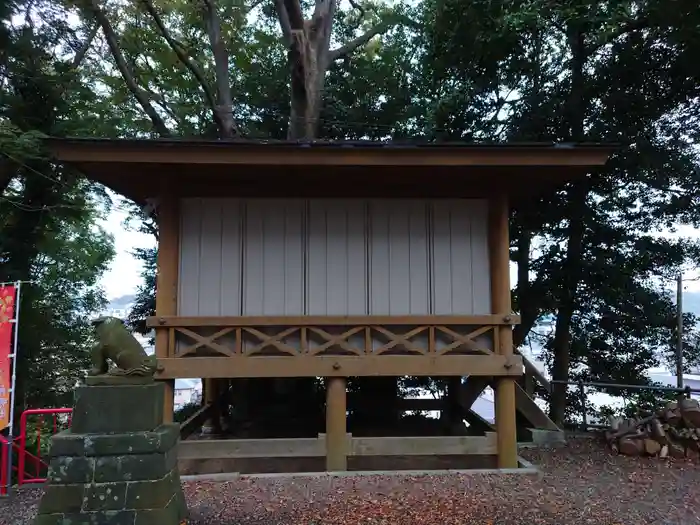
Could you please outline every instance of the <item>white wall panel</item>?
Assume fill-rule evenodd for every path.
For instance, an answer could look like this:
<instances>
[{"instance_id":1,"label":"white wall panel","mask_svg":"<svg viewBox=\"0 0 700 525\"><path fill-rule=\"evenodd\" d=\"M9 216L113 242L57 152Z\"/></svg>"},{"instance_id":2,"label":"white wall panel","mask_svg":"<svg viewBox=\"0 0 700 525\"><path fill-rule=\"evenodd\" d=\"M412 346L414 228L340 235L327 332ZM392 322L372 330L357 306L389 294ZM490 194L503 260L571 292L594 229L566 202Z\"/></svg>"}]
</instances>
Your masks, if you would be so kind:
<instances>
[{"instance_id":1,"label":"white wall panel","mask_svg":"<svg viewBox=\"0 0 700 525\"><path fill-rule=\"evenodd\" d=\"M427 205L426 201L400 200L376 200L369 203L370 239L370 315L430 315L429 284L429 249L428 238Z\"/></svg>"},{"instance_id":2,"label":"white wall panel","mask_svg":"<svg viewBox=\"0 0 700 525\"><path fill-rule=\"evenodd\" d=\"M433 280L432 293L433 311L434 315L467 314L486 314L490 312L490 293L487 231L487 208L485 200L456 200L443 202L432 206L433 242Z\"/></svg>"},{"instance_id":3,"label":"white wall panel","mask_svg":"<svg viewBox=\"0 0 700 525\"><path fill-rule=\"evenodd\" d=\"M243 315L304 315L303 220L303 201L265 200L248 200L245 205L244 220L245 243L243 278Z\"/></svg>"},{"instance_id":4,"label":"white wall panel","mask_svg":"<svg viewBox=\"0 0 700 525\"><path fill-rule=\"evenodd\" d=\"M220 241L222 245L221 304L220 312L214 315L226 315L233 316L242 315L243 250L244 237L243 224L241 218L244 208L244 204L241 200L233 199L225 199L220 209L222 214L222 236Z\"/></svg>"},{"instance_id":5,"label":"white wall panel","mask_svg":"<svg viewBox=\"0 0 700 525\"><path fill-rule=\"evenodd\" d=\"M180 257L178 277L178 315L185 316L199 315L200 261L201 223L202 219L201 208L201 199L183 199L180 204Z\"/></svg>"},{"instance_id":6,"label":"white wall panel","mask_svg":"<svg viewBox=\"0 0 700 525\"><path fill-rule=\"evenodd\" d=\"M358 200L311 200L308 206L308 258L307 315L366 315L368 290L367 273L366 228L366 203Z\"/></svg>"},{"instance_id":7,"label":"white wall panel","mask_svg":"<svg viewBox=\"0 0 700 525\"><path fill-rule=\"evenodd\" d=\"M490 313L489 271L487 246L487 202L478 200L281 200L183 199L181 207L179 314L196 316L235 315L469 315Z\"/></svg>"},{"instance_id":8,"label":"white wall panel","mask_svg":"<svg viewBox=\"0 0 700 525\"><path fill-rule=\"evenodd\" d=\"M241 202L234 199L184 199L181 204L181 232L178 307L179 315L199 315L204 316L230 315L241 315L241 223L240 218Z\"/></svg>"}]
</instances>

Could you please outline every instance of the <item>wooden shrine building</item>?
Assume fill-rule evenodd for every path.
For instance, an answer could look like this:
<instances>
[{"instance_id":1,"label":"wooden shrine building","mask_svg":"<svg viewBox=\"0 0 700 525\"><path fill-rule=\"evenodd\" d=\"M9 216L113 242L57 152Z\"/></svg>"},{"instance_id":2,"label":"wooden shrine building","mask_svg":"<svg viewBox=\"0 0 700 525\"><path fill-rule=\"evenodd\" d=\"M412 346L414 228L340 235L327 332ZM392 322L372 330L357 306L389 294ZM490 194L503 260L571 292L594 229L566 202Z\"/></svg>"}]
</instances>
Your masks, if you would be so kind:
<instances>
[{"instance_id":1,"label":"wooden shrine building","mask_svg":"<svg viewBox=\"0 0 700 525\"><path fill-rule=\"evenodd\" d=\"M159 226L156 316L148 321L156 332L156 351L160 364L158 377L171 386L166 417L172 417L172 382L176 378L326 377L326 432L320 445L328 470L346 470L348 456L383 444L357 441L346 434L346 378L357 376L465 376L494 383L496 412L493 451L500 467L517 467L516 404L523 392L520 382L529 365L513 349L512 326L520 320L511 310L509 275L509 199L528 198L544 188L579 177L604 164L612 149L594 145L400 145L369 143L216 142L181 140L50 139L48 143L55 159L78 168L86 176L139 203L155 205Z\"/></svg>"}]
</instances>

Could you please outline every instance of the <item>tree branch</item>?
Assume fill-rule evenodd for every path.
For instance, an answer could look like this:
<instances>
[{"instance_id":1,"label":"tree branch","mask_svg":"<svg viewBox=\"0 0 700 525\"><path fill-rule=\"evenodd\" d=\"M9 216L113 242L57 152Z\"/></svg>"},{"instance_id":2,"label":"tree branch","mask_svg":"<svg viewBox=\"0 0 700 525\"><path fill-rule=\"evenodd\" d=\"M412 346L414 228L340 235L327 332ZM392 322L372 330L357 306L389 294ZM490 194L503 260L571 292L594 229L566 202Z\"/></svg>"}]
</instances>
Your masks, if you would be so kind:
<instances>
[{"instance_id":1,"label":"tree branch","mask_svg":"<svg viewBox=\"0 0 700 525\"><path fill-rule=\"evenodd\" d=\"M100 28L99 23L94 23L90 31L84 44L77 50L75 55L71 63L71 68L76 69L79 67L87 53L98 32Z\"/></svg>"},{"instance_id":2,"label":"tree branch","mask_svg":"<svg viewBox=\"0 0 700 525\"><path fill-rule=\"evenodd\" d=\"M364 18L365 14L365 9L354 0L349 0L349 2L353 8L359 11L360 13L360 19Z\"/></svg>"},{"instance_id":3,"label":"tree branch","mask_svg":"<svg viewBox=\"0 0 700 525\"><path fill-rule=\"evenodd\" d=\"M275 0L275 7L283 36L283 38L287 47L291 46L293 41L292 38L292 30L289 18L284 4L284 0Z\"/></svg>"},{"instance_id":4,"label":"tree branch","mask_svg":"<svg viewBox=\"0 0 700 525\"><path fill-rule=\"evenodd\" d=\"M649 19L645 17L642 17L638 19L629 21L626 23L620 26L613 32L602 37L596 42L592 43L591 47L587 51L587 56L589 56L600 48L613 42L617 39L626 34L651 27L651 23Z\"/></svg>"},{"instance_id":5,"label":"tree branch","mask_svg":"<svg viewBox=\"0 0 700 525\"><path fill-rule=\"evenodd\" d=\"M214 108L214 116L222 138L232 138L241 135L233 119L233 107L229 75L229 56L224 42L221 36L220 21L214 0L203 0L206 12L206 24L209 38L214 58L217 90L217 104Z\"/></svg>"},{"instance_id":6,"label":"tree branch","mask_svg":"<svg viewBox=\"0 0 700 525\"><path fill-rule=\"evenodd\" d=\"M382 21L363 34L340 47L329 52L329 63L345 57L366 44L374 37L385 32L396 24L385 21Z\"/></svg>"},{"instance_id":7,"label":"tree branch","mask_svg":"<svg viewBox=\"0 0 700 525\"><path fill-rule=\"evenodd\" d=\"M366 15L366 9L361 5L354 0L349 0L351 7L359 12L356 23L352 27L353 31L358 30L360 26L365 19ZM372 6L368 7L371 11L376 13L376 9Z\"/></svg>"},{"instance_id":8,"label":"tree branch","mask_svg":"<svg viewBox=\"0 0 700 525\"><path fill-rule=\"evenodd\" d=\"M186 53L183 45L173 37L165 26L162 19L156 10L151 0L140 0L153 19L160 32L168 44L175 53L178 58L193 75L200 85L208 104L214 113L214 118L217 119L216 110L216 102L212 91L202 71ZM218 121L217 125L222 125Z\"/></svg>"},{"instance_id":9,"label":"tree branch","mask_svg":"<svg viewBox=\"0 0 700 525\"><path fill-rule=\"evenodd\" d=\"M331 63L330 54L330 45L332 33L333 20L335 15L337 0L317 0L316 6L312 22L318 37L316 44L317 59L319 64L325 71Z\"/></svg>"},{"instance_id":10,"label":"tree branch","mask_svg":"<svg viewBox=\"0 0 700 525\"><path fill-rule=\"evenodd\" d=\"M164 121L150 102L144 91L137 84L135 78L121 50L118 39L109 21L99 5L99 0L91 0L91 9L98 23L102 29L110 51L121 74L129 90L137 100L139 104L150 119L157 133L162 137L170 137L171 133Z\"/></svg>"},{"instance_id":11,"label":"tree branch","mask_svg":"<svg viewBox=\"0 0 700 525\"><path fill-rule=\"evenodd\" d=\"M300 3L300 0L282 0L287 16L292 31L297 30L303 30L304 26L304 18L302 10Z\"/></svg>"}]
</instances>

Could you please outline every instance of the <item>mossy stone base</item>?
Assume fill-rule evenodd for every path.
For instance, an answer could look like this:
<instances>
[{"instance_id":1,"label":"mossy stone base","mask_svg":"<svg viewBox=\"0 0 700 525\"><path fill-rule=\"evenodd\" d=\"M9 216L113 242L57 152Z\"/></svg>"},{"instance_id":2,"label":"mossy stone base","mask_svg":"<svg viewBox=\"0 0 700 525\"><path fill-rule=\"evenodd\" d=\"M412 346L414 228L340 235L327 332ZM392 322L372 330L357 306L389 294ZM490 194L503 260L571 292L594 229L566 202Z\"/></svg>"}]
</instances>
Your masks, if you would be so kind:
<instances>
[{"instance_id":1,"label":"mossy stone base","mask_svg":"<svg viewBox=\"0 0 700 525\"><path fill-rule=\"evenodd\" d=\"M171 438L174 425L165 425L151 433L151 447L146 447L143 433L117 436L76 436L69 433L58 435L57 443L63 444L51 447L48 479L34 525L116 525L127 524L180 525L188 516L177 467L176 447L179 440ZM113 445L100 452L114 451L118 454L95 454L95 437ZM137 453L125 453L129 442L140 444ZM77 455L56 455L57 451L66 452L71 451ZM162 445L166 443L171 444L167 449Z\"/></svg>"},{"instance_id":2,"label":"mossy stone base","mask_svg":"<svg viewBox=\"0 0 700 525\"><path fill-rule=\"evenodd\" d=\"M67 456L72 457L116 456L120 455L137 454L166 453L175 447L179 439L180 425L176 423L166 423L151 431L105 434L76 434L71 430L66 430L53 435L51 439L51 457Z\"/></svg>"},{"instance_id":3,"label":"mossy stone base","mask_svg":"<svg viewBox=\"0 0 700 525\"><path fill-rule=\"evenodd\" d=\"M45 486L45 490L34 525L70 525L81 524L100 525L104 524L155 525L180 525L188 516L177 470L173 470L166 476L158 480L131 482L94 483L63 485L50 483Z\"/></svg>"},{"instance_id":4,"label":"mossy stone base","mask_svg":"<svg viewBox=\"0 0 700 525\"><path fill-rule=\"evenodd\" d=\"M80 387L77 391L71 429L53 436L50 451L48 479L34 525L180 525L188 516L177 467L177 447L179 440L179 424L162 424L163 390L161 384L147 385L133 385Z\"/></svg>"},{"instance_id":5,"label":"mossy stone base","mask_svg":"<svg viewBox=\"0 0 700 525\"><path fill-rule=\"evenodd\" d=\"M164 385L160 382L147 384L83 386L76 388L71 427L72 432L76 434L96 434L152 431L162 423L163 419L164 393Z\"/></svg>"}]
</instances>

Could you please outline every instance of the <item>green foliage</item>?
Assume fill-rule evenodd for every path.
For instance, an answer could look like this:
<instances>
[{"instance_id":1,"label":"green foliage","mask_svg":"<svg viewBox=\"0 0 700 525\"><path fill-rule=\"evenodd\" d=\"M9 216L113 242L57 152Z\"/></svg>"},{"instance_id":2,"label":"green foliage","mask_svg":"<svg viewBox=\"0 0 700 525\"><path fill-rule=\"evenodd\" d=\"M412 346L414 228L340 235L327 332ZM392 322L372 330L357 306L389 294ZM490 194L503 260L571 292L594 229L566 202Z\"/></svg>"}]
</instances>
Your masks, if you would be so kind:
<instances>
[{"instance_id":1,"label":"green foliage","mask_svg":"<svg viewBox=\"0 0 700 525\"><path fill-rule=\"evenodd\" d=\"M20 306L19 341L16 402L17 414L25 407L65 406L71 404L73 388L87 366L91 335L88 320L107 305L98 283L114 254L112 239L97 224L109 205L103 190L84 180L76 173L49 161L43 153L38 140L43 136L68 134L81 129L73 105L90 90L79 84L71 64L53 53L59 41L74 43L75 33L65 23L58 7L53 3L29 4L17 2L3 12L2 38L6 44L0 53L0 73L3 88L0 92L0 169L0 281L24 281ZM16 20L9 25L9 17L22 14L23 22Z\"/></svg>"},{"instance_id":2,"label":"green foliage","mask_svg":"<svg viewBox=\"0 0 700 525\"><path fill-rule=\"evenodd\" d=\"M175 410L173 417L174 421L181 424L185 422L189 418L197 412L201 407L201 405L197 403L188 403Z\"/></svg>"},{"instance_id":3,"label":"green foliage","mask_svg":"<svg viewBox=\"0 0 700 525\"><path fill-rule=\"evenodd\" d=\"M697 136L698 122L686 104L699 94L700 70L689 62L689 53L700 51L698 38L686 38L697 23L697 12L681 1L678 12L671 14L657 1L640 6L633 2L471 2L437 0L428 3L428 59L438 106L453 99L455 92L468 94L462 116L449 109L450 119L439 120L451 136L465 136L465 128L475 127L491 138L522 140L617 142L621 146L605 170L559 192L515 204L514 257L524 278L518 282L515 297L525 323L515 334L520 343L544 317L555 316L555 329L544 337L545 357L555 378L644 383L644 371L657 363L673 338L674 312L670 294L662 287L685 262L698 260L698 245L686 239L667 240L656 237L657 230L692 218L694 211L681 205L695 199L697 159L692 140L679 140L678 129L687 130L687 137ZM561 421L566 401L563 386L554 392L553 417ZM482 126L485 111L500 110L495 129ZM460 30L453 24L457 13L471 13L460 20L482 21ZM501 107L498 93L517 93ZM694 320L688 318L688 329L693 332Z\"/></svg>"}]
</instances>

